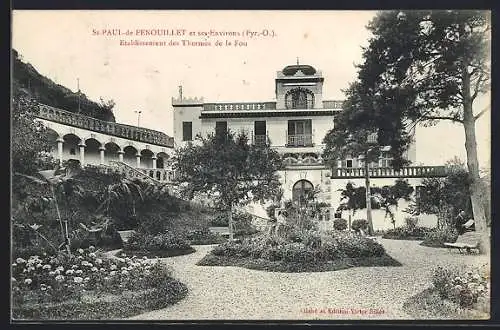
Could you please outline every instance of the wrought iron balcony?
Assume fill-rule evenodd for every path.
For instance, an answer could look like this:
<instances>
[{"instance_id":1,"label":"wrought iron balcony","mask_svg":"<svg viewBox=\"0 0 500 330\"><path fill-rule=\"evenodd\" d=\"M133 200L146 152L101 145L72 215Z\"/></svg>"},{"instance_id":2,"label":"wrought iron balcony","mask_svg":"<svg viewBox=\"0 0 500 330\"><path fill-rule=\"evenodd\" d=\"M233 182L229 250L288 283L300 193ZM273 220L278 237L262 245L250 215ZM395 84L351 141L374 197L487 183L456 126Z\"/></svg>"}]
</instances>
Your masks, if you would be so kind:
<instances>
[{"instance_id":1,"label":"wrought iron balcony","mask_svg":"<svg viewBox=\"0 0 500 330\"><path fill-rule=\"evenodd\" d=\"M412 166L408 167L404 167L399 170L394 170L396 169L385 167L379 167L369 168L369 176L373 178L409 178L438 177L443 177L447 175L447 171L445 166ZM343 167L341 168L333 168L331 178L364 178L365 174L365 168L347 168Z\"/></svg>"},{"instance_id":2,"label":"wrought iron balcony","mask_svg":"<svg viewBox=\"0 0 500 330\"><path fill-rule=\"evenodd\" d=\"M313 146L312 138L312 134L302 134L298 135L288 135L287 143L287 147L308 147Z\"/></svg>"},{"instance_id":3,"label":"wrought iron balcony","mask_svg":"<svg viewBox=\"0 0 500 330\"><path fill-rule=\"evenodd\" d=\"M168 147L173 147L174 143L173 138L162 132L140 127L100 120L90 117L60 109L50 106L38 103L28 105L39 109L34 113L37 117L51 121L60 123L93 131L137 141Z\"/></svg>"}]
</instances>

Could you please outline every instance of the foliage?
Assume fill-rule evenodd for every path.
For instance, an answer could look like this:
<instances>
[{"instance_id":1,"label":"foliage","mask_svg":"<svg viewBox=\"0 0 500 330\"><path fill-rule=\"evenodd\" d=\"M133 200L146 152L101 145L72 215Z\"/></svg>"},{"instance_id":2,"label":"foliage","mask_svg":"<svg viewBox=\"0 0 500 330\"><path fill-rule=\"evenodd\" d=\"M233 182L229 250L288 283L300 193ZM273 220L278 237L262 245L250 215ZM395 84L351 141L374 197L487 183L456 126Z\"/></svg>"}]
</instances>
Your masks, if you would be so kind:
<instances>
[{"instance_id":1,"label":"foliage","mask_svg":"<svg viewBox=\"0 0 500 330\"><path fill-rule=\"evenodd\" d=\"M115 119L112 111L116 103L112 100L105 101L101 98L99 103L90 100L83 94L79 91L75 93L63 86L55 83L47 77L41 75L37 71L31 64L23 62L21 57L16 50L12 49L13 61L13 92L15 97L22 95L22 96L35 99L37 102L77 113L79 108L81 114L102 120L114 122Z\"/></svg>"},{"instance_id":2,"label":"foliage","mask_svg":"<svg viewBox=\"0 0 500 330\"><path fill-rule=\"evenodd\" d=\"M205 228L201 230L192 230L186 234L186 238L191 245L201 245L218 244L223 243L227 240L224 237Z\"/></svg>"},{"instance_id":3,"label":"foliage","mask_svg":"<svg viewBox=\"0 0 500 330\"><path fill-rule=\"evenodd\" d=\"M459 235L455 228L435 228L427 233L421 245L425 246L434 247L445 247L444 243L454 243L457 239Z\"/></svg>"},{"instance_id":4,"label":"foliage","mask_svg":"<svg viewBox=\"0 0 500 330\"><path fill-rule=\"evenodd\" d=\"M22 176L36 183L50 187L51 195L57 213L57 217L60 227L60 233L62 237L62 243L52 242L52 244L58 246L58 248L65 247L70 255L70 240L68 224L68 217L62 218L60 213L56 190L59 191L68 204L69 197L74 194L79 194L74 177L80 172L79 164L68 163L66 168L61 168L57 165L54 170L46 170L38 172L38 177L26 175L21 173L15 173L15 175Z\"/></svg>"},{"instance_id":5,"label":"foliage","mask_svg":"<svg viewBox=\"0 0 500 330\"><path fill-rule=\"evenodd\" d=\"M378 243L359 235L343 232L335 232L329 237L322 237L316 233L310 232L296 241L277 236L259 236L236 241L230 241L215 247L210 253L196 264L200 265L239 266L270 271L296 272L311 271L322 271L343 269L355 266L373 266L378 265L395 266L400 264L386 255L383 247Z\"/></svg>"},{"instance_id":6,"label":"foliage","mask_svg":"<svg viewBox=\"0 0 500 330\"><path fill-rule=\"evenodd\" d=\"M186 294L186 287L180 288L177 282L172 279L168 271L156 260L144 258L105 258L92 246L87 249L79 249L76 255L32 255L27 259L17 258L12 265L12 277L11 281L13 298L13 312L15 318L37 318L36 315L46 313L39 310L45 310L47 314L61 318L68 315L80 317L95 313L94 308L88 305L89 297L99 306L103 301L116 296L123 296L125 292L149 292L148 296L140 298L142 303L148 305L152 303L158 304L157 299L144 302L144 298L153 298L157 289L163 296L163 301L172 299L172 294L182 296ZM89 309L80 314L72 314L72 310L64 307L73 302L79 305L83 304ZM101 318L110 317L117 314L96 313ZM39 311L33 311L35 305Z\"/></svg>"},{"instance_id":7,"label":"foliage","mask_svg":"<svg viewBox=\"0 0 500 330\"><path fill-rule=\"evenodd\" d=\"M419 220L419 218L417 217L406 217L404 218L405 224L409 229L413 229L417 227Z\"/></svg>"},{"instance_id":8,"label":"foliage","mask_svg":"<svg viewBox=\"0 0 500 330\"><path fill-rule=\"evenodd\" d=\"M416 240L424 240L432 230L432 229L424 227L415 226L411 224L410 225L406 224L405 226L393 228L388 230L383 234L383 238L388 239ZM407 218L410 219L412 218Z\"/></svg>"},{"instance_id":9,"label":"foliage","mask_svg":"<svg viewBox=\"0 0 500 330\"><path fill-rule=\"evenodd\" d=\"M29 100L19 97L14 99L12 103L11 120L11 164L13 171L29 175L33 175L42 168L52 167L55 165L55 161L49 154L52 149L52 143L46 127L39 121L35 119L36 110ZM13 191L18 190L17 178L13 177Z\"/></svg>"},{"instance_id":10,"label":"foliage","mask_svg":"<svg viewBox=\"0 0 500 330\"><path fill-rule=\"evenodd\" d=\"M356 232L361 230L366 231L368 227L368 221L365 219L357 219L353 220L351 225L351 229Z\"/></svg>"},{"instance_id":11,"label":"foliage","mask_svg":"<svg viewBox=\"0 0 500 330\"><path fill-rule=\"evenodd\" d=\"M480 297L489 297L490 284L489 283L489 273L484 269L479 268L466 270L457 268L447 268L439 267L434 270L432 278L433 287L439 294L441 298L450 300L457 304L462 308L473 308Z\"/></svg>"},{"instance_id":12,"label":"foliage","mask_svg":"<svg viewBox=\"0 0 500 330\"><path fill-rule=\"evenodd\" d=\"M448 175L444 178L423 178L418 201L411 213L417 215L421 213L433 214L437 214L438 218L438 227L455 226L454 221L460 210L464 210L467 218L472 217L472 212L470 188L471 181L468 173L463 166L458 165L448 165Z\"/></svg>"},{"instance_id":13,"label":"foliage","mask_svg":"<svg viewBox=\"0 0 500 330\"><path fill-rule=\"evenodd\" d=\"M270 205L266 208L266 213L269 218L272 219L276 220L275 211L276 209L280 207L280 205L274 203Z\"/></svg>"},{"instance_id":14,"label":"foliage","mask_svg":"<svg viewBox=\"0 0 500 330\"><path fill-rule=\"evenodd\" d=\"M382 145L391 144L391 152L397 166L411 139L411 133L419 122L431 125L442 119L463 125L464 130L468 170L471 180L471 193L474 216L479 231L485 231L486 225L483 201L484 191L480 181L475 130L475 122L488 110L489 106L483 110L474 112L474 102L480 94L488 92L490 77L490 61L491 25L489 12L474 10L432 10L404 11L395 10L380 12L368 26L373 36L363 53L363 63L359 65L358 78L347 90L346 111L344 116L352 119L351 132L357 128L379 131L378 143Z\"/></svg>"},{"instance_id":15,"label":"foliage","mask_svg":"<svg viewBox=\"0 0 500 330\"><path fill-rule=\"evenodd\" d=\"M159 253L178 252L187 251L192 252L192 250L188 240L177 233L167 231L165 232L156 234L152 234L141 232L135 232L124 244L124 251L131 253L145 252L154 254Z\"/></svg>"},{"instance_id":16,"label":"foliage","mask_svg":"<svg viewBox=\"0 0 500 330\"><path fill-rule=\"evenodd\" d=\"M197 136L196 143L188 145L177 150L175 158L176 170L178 174L178 181L184 193L191 197L197 192L208 194L218 208L231 212L234 206L248 203L252 201L263 201L272 199L282 193L277 172L283 166L281 158L275 150L266 145L253 145L249 143L248 137L243 131L235 135L230 131L225 134L212 134L205 137ZM232 225L230 224L230 235L232 235Z\"/></svg>"},{"instance_id":17,"label":"foliage","mask_svg":"<svg viewBox=\"0 0 500 330\"><path fill-rule=\"evenodd\" d=\"M246 212L237 210L233 210L232 215L234 231L234 236L251 235L258 231L252 223L252 215ZM229 227L229 215L225 212L216 214L211 220L210 223L211 226L220 227Z\"/></svg>"},{"instance_id":18,"label":"foliage","mask_svg":"<svg viewBox=\"0 0 500 330\"><path fill-rule=\"evenodd\" d=\"M281 159L276 151L267 146L251 145L245 133L241 132L236 135L229 131L226 136L210 135L205 138L198 136L196 141L200 144L192 144L178 150L176 157L176 166L179 182L188 184L185 191L190 192L200 191L209 193L214 192L213 198L222 209L228 209L232 205L243 204L253 201L270 199L278 193L279 187L277 172L282 166Z\"/></svg>"},{"instance_id":19,"label":"foliage","mask_svg":"<svg viewBox=\"0 0 500 330\"><path fill-rule=\"evenodd\" d=\"M348 221L344 219L340 218L335 218L333 222L333 228L336 230L341 231L346 230L348 225Z\"/></svg>"}]
</instances>

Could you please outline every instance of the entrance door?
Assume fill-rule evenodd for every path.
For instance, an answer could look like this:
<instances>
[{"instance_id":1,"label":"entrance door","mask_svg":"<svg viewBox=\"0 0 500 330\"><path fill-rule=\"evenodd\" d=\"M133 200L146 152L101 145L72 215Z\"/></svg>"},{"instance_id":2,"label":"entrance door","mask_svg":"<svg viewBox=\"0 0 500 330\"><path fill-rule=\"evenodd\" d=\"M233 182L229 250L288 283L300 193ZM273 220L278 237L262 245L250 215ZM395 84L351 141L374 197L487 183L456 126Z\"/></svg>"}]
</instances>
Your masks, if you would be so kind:
<instances>
[{"instance_id":1,"label":"entrance door","mask_svg":"<svg viewBox=\"0 0 500 330\"><path fill-rule=\"evenodd\" d=\"M305 205L310 193L312 192L314 187L313 187L312 183L307 180L299 180L294 184L292 194L292 198L293 202L299 204L297 205L301 206Z\"/></svg>"}]
</instances>

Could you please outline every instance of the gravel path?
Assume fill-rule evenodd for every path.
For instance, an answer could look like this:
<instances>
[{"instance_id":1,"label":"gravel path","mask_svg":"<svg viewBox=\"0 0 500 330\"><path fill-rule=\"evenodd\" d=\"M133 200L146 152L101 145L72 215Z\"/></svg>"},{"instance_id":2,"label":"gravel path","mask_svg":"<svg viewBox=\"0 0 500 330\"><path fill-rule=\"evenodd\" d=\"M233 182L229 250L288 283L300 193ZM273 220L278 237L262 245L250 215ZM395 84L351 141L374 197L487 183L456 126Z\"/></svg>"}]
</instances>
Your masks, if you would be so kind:
<instances>
[{"instance_id":1,"label":"gravel path","mask_svg":"<svg viewBox=\"0 0 500 330\"><path fill-rule=\"evenodd\" d=\"M402 263L402 267L357 267L339 271L312 273L275 273L235 267L198 266L194 264L209 252L213 246L195 246L196 253L162 260L173 269L173 276L187 285L189 289L188 296L178 303L167 308L138 315L130 319L151 320L206 320L210 319L229 320L275 320L339 319L412 319L402 309L403 302L409 297L429 287L431 270L440 265L483 264L489 261L487 256L465 255L446 249L432 248L420 246L418 241L387 240L380 239L389 255Z\"/></svg>"}]
</instances>

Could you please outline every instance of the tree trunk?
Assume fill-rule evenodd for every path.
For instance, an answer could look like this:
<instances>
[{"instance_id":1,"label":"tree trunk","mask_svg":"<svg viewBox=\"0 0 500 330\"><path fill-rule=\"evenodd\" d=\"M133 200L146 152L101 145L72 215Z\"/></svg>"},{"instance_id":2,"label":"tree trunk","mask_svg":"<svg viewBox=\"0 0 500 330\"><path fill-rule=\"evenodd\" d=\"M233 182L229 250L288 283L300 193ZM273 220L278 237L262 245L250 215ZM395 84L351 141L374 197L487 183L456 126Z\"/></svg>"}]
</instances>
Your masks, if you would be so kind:
<instances>
[{"instance_id":1,"label":"tree trunk","mask_svg":"<svg viewBox=\"0 0 500 330\"><path fill-rule=\"evenodd\" d=\"M368 226L369 236L373 236L374 231L372 219L371 204L370 182L368 163L368 158L366 153L365 155L365 159L364 163L365 175L366 197L366 202L367 216Z\"/></svg>"},{"instance_id":2,"label":"tree trunk","mask_svg":"<svg viewBox=\"0 0 500 330\"><path fill-rule=\"evenodd\" d=\"M231 203L229 209L228 221L229 231L229 239L232 241L234 238L233 221L233 203Z\"/></svg>"},{"instance_id":3,"label":"tree trunk","mask_svg":"<svg viewBox=\"0 0 500 330\"><path fill-rule=\"evenodd\" d=\"M475 120L472 107L472 99L470 91L470 77L468 72L466 62L463 65L463 84L462 88L464 112L463 123L465 134L465 146L467 157L467 165L469 174L471 181L470 189L471 197L471 201L476 231L480 233L482 238L481 244L483 252L489 251L489 236L487 230L487 226L484 205L484 200L482 183L479 174L479 165L477 153L477 145L475 131Z\"/></svg>"}]
</instances>

